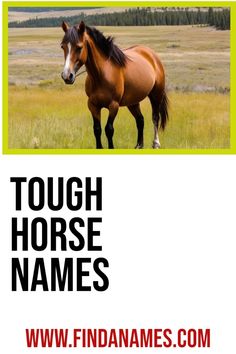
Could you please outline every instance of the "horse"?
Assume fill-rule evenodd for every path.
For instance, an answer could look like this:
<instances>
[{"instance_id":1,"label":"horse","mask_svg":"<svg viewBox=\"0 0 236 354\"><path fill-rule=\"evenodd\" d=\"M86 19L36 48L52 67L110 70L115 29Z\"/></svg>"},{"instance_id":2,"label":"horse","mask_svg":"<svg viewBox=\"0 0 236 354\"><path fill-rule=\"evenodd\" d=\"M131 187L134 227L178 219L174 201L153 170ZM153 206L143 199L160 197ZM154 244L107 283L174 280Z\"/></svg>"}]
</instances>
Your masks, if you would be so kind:
<instances>
[{"instance_id":1,"label":"horse","mask_svg":"<svg viewBox=\"0 0 236 354\"><path fill-rule=\"evenodd\" d=\"M107 108L109 112L108 119L105 127L105 131L108 142L108 149L114 149L113 140L114 129L113 124L120 106L126 106L134 117L136 122L137 130L137 142L135 148L140 150L144 145L143 135L144 123L144 119L140 107L140 102L148 96L152 109L152 118L154 126L154 136L152 148L160 148L160 144L158 133L159 128L164 130L168 119L168 99L165 88L165 74L163 66L157 54L150 48L140 45L135 46L122 50L114 43L114 38L110 36L106 37L98 29L88 26L82 21L77 25L71 27L63 20L62 27L64 34L61 44L64 54L65 63L61 76L66 84L73 84L80 68L85 65L87 73L85 84L85 91L88 97L88 106L93 118L93 126L97 149L102 149L101 136L102 131L101 126L101 108Z\"/></svg>"}]
</instances>

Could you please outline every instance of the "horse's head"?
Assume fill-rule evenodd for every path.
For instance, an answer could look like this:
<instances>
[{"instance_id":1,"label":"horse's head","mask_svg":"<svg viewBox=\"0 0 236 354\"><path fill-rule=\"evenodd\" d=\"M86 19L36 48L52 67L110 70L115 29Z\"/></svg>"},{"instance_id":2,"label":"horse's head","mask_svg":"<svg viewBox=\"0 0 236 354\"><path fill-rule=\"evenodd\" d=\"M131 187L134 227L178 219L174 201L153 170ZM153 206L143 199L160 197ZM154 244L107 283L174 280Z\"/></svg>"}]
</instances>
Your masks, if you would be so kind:
<instances>
[{"instance_id":1,"label":"horse's head","mask_svg":"<svg viewBox=\"0 0 236 354\"><path fill-rule=\"evenodd\" d=\"M61 47L64 52L65 63L63 71L61 75L63 80L67 84L73 84L75 80L76 74L80 67L86 63L87 57L87 47L85 37L85 25L83 21L77 26L70 27L64 21L62 24L62 28L65 34L61 43Z\"/></svg>"}]
</instances>

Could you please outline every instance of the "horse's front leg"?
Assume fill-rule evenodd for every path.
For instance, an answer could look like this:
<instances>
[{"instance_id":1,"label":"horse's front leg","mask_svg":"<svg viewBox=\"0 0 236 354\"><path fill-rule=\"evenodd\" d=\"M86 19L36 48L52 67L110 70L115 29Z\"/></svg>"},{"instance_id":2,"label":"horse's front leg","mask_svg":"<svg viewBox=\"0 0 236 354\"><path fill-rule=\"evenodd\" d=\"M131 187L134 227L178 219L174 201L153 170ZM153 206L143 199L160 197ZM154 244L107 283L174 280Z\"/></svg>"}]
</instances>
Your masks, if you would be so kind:
<instances>
[{"instance_id":1,"label":"horse's front leg","mask_svg":"<svg viewBox=\"0 0 236 354\"><path fill-rule=\"evenodd\" d=\"M100 108L95 105L89 100L88 103L88 107L92 115L93 119L93 128L96 141L96 148L98 149L102 149L103 147L101 141L101 135L102 131L101 126L101 108Z\"/></svg>"},{"instance_id":2,"label":"horse's front leg","mask_svg":"<svg viewBox=\"0 0 236 354\"><path fill-rule=\"evenodd\" d=\"M107 122L105 129L106 134L108 141L108 148L110 149L114 149L113 140L114 129L113 124L119 108L119 103L114 101L109 105L108 110L109 108L109 114Z\"/></svg>"}]
</instances>

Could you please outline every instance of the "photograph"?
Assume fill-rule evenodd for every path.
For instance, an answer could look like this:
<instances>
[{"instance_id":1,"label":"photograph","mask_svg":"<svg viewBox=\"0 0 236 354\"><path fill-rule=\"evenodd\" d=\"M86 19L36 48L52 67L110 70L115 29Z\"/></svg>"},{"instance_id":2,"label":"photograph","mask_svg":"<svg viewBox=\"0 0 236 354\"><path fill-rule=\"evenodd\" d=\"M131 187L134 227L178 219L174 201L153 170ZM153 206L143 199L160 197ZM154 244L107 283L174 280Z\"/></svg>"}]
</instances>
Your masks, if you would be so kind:
<instances>
[{"instance_id":1,"label":"photograph","mask_svg":"<svg viewBox=\"0 0 236 354\"><path fill-rule=\"evenodd\" d=\"M5 85L7 92L7 104L5 117L4 144L6 153L59 153L81 153L85 152L110 153L142 153L188 152L201 151L210 152L219 151L223 152L231 150L230 79L230 59L231 55L230 34L230 7L188 6L181 7L181 2L179 7L154 6L112 7L65 7L26 7L8 6L7 11L7 58L8 70Z\"/></svg>"}]
</instances>

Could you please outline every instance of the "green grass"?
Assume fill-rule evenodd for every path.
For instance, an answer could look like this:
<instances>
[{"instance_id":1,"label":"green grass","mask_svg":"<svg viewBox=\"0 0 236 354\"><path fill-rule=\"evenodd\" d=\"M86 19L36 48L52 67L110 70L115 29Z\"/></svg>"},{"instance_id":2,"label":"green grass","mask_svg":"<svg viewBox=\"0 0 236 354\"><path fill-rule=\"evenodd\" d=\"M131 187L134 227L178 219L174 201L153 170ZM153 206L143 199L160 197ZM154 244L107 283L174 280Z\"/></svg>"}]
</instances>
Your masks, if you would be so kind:
<instances>
[{"instance_id":1,"label":"green grass","mask_svg":"<svg viewBox=\"0 0 236 354\"><path fill-rule=\"evenodd\" d=\"M209 148L229 148L230 141L229 94L220 94L220 92L228 92L230 86L229 71L230 66L229 37L229 31L219 31L206 27L176 26L178 27L102 27L103 33L114 35L118 44L123 47L141 43L150 46L158 52L166 68L170 102L170 120L164 133L160 132L160 138L163 148L184 148L188 149ZM59 77L63 66L63 55L59 45L62 37L62 29L47 29L9 29L9 38L9 148L18 148L22 149L33 148L94 148L95 144L92 126L92 120L87 105L87 100L84 90L85 75L80 76L73 86L66 86ZM136 128L134 120L127 108L121 108L115 121L115 129L114 142L116 148L134 148L136 141ZM142 109L145 119L145 148L151 148L153 135L153 127L151 119L151 109L148 99L142 101ZM107 112L103 109L102 116L103 129L106 122ZM103 131L103 146L107 147L106 139Z\"/></svg>"}]
</instances>

